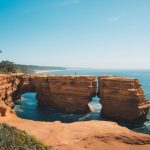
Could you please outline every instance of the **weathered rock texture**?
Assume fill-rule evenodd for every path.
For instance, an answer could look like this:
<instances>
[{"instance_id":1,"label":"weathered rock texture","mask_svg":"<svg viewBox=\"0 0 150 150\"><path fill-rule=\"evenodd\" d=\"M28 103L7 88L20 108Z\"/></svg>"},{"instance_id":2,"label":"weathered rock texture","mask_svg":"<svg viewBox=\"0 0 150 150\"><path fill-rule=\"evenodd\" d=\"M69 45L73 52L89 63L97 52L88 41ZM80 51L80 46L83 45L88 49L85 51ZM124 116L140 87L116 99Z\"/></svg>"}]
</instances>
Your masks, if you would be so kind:
<instances>
[{"instance_id":1,"label":"weathered rock texture","mask_svg":"<svg viewBox=\"0 0 150 150\"><path fill-rule=\"evenodd\" d=\"M29 92L37 92L37 98L39 106L50 107L55 108L63 112L69 113L80 114L88 112L89 110L88 104L96 94L96 76L80 76L74 75L76 76L58 75L32 75L16 74L11 75L0 75L0 102L6 106L14 107L14 102L20 98L22 93ZM102 107L102 114L107 117L114 118L130 122L137 122L144 121L148 112L149 103L145 99L144 93L138 80L136 79L118 77L106 76L100 76L99 79L99 94L98 94L101 99ZM5 114L5 106L0 107L1 116Z\"/></svg>"},{"instance_id":2,"label":"weathered rock texture","mask_svg":"<svg viewBox=\"0 0 150 150\"><path fill-rule=\"evenodd\" d=\"M58 108L65 112L79 113L83 113L89 111L88 103L92 100L92 97L96 95L96 77L92 76L49 76L48 79L50 94L51 103L49 103L53 106L56 106L56 102ZM58 102L60 103L57 103Z\"/></svg>"},{"instance_id":3,"label":"weathered rock texture","mask_svg":"<svg viewBox=\"0 0 150 150\"><path fill-rule=\"evenodd\" d=\"M102 76L100 77L99 78L99 83L98 96L100 97L100 101L102 105L102 115L109 118L113 118L119 120L129 122L142 122L146 120L146 116L148 113L148 112L150 105L147 101L144 95L144 92L138 80L136 79L120 77L108 76Z\"/></svg>"},{"instance_id":4,"label":"weathered rock texture","mask_svg":"<svg viewBox=\"0 0 150 150\"><path fill-rule=\"evenodd\" d=\"M40 106L49 106L53 108L56 108L62 111L67 113L71 113L80 114L89 111L88 103L92 100L92 97L96 95L96 77L92 76L75 76L59 75L61 76L55 75L33 75L29 76L24 76L24 81L26 81L22 87L22 91L24 92L31 91L37 92L37 96L38 102Z\"/></svg>"},{"instance_id":5,"label":"weathered rock texture","mask_svg":"<svg viewBox=\"0 0 150 150\"><path fill-rule=\"evenodd\" d=\"M20 86L21 76L19 75L0 75L0 101L6 102L4 103L9 106L13 106L14 102L13 104L13 98L17 98L16 95L17 97L16 93L18 89L19 91Z\"/></svg>"},{"instance_id":6,"label":"weathered rock texture","mask_svg":"<svg viewBox=\"0 0 150 150\"><path fill-rule=\"evenodd\" d=\"M68 76L42 75L29 75L17 74L15 75L0 75L0 101L4 102L7 105L12 107L17 99L20 98L21 94L27 92L37 92L37 96L38 104L41 106L56 108L64 112L69 113L81 114L86 112L89 111L88 103L92 100L92 97L96 95L96 77L92 76Z\"/></svg>"},{"instance_id":7,"label":"weathered rock texture","mask_svg":"<svg viewBox=\"0 0 150 150\"><path fill-rule=\"evenodd\" d=\"M9 112L12 112L10 108L14 106L14 100L18 99L20 94L18 94L20 90L22 83L21 85L22 79L21 81L22 75L20 74L16 74L14 75L0 75L0 116L5 116L9 110Z\"/></svg>"},{"instance_id":8,"label":"weathered rock texture","mask_svg":"<svg viewBox=\"0 0 150 150\"><path fill-rule=\"evenodd\" d=\"M5 117L0 117L0 123L6 123L12 126L14 126L18 128L27 132L35 137L45 144L57 150L150 150L150 135L142 134L131 131L125 127L122 127L113 122L105 121L92 121L76 122L68 124L63 123L56 121L58 122L42 122L23 119L19 118L14 115L10 115Z\"/></svg>"}]
</instances>

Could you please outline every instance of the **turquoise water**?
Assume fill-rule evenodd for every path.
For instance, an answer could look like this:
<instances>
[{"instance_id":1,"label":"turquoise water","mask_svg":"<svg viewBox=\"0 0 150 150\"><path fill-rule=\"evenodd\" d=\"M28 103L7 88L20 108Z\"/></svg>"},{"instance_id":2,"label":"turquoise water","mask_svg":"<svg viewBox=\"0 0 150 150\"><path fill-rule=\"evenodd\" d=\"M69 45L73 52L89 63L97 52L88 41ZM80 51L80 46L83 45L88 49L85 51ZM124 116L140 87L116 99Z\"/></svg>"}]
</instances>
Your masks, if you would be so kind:
<instances>
[{"instance_id":1,"label":"turquoise water","mask_svg":"<svg viewBox=\"0 0 150 150\"><path fill-rule=\"evenodd\" d=\"M99 103L99 99L97 97L93 98L91 103L88 105L92 108L92 112L88 114L81 115L65 114L54 109L43 108L37 106L37 101L35 97L36 93L27 93L23 95L22 94L22 99L16 103L15 110L18 116L22 118L34 120L39 121L58 121L70 123L71 122L77 121L96 120L100 120L102 119L100 115L101 107ZM97 75L95 76L104 75L111 75L122 76L131 77L139 79L144 89L146 97L150 102L150 70L100 70L80 69L69 70L50 72L46 72L43 74L47 74L74 75L74 74L81 75ZM126 126L131 129L136 131L139 132L150 134L150 121L146 121L144 124L138 125L126 124L119 122L122 125ZM150 112L148 115L149 119L150 117Z\"/></svg>"}]
</instances>

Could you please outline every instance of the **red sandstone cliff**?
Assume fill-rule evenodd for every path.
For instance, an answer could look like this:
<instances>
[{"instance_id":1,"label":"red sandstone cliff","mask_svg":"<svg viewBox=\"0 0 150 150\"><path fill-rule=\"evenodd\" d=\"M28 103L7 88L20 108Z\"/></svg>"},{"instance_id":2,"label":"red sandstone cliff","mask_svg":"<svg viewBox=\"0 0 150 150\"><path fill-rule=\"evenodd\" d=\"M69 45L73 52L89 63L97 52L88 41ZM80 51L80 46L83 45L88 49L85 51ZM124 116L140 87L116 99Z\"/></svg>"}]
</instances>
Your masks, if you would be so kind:
<instances>
[{"instance_id":1,"label":"red sandstone cliff","mask_svg":"<svg viewBox=\"0 0 150 150\"><path fill-rule=\"evenodd\" d=\"M30 75L16 74L14 75L0 75L0 102L4 103L8 106L13 106L15 101L20 97L22 93L27 92L37 92L38 104L43 106L55 108L63 112L70 113L80 114L85 113L89 111L88 103L92 100L92 97L96 95L96 76L80 76L74 75L76 76L54 75ZM140 122L146 120L146 116L150 105L145 99L144 92L141 87L138 80L129 78L118 77L106 76L100 76L99 79L99 94L98 94L101 99L102 108L102 112L105 117L113 118L129 122Z\"/></svg>"},{"instance_id":2,"label":"red sandstone cliff","mask_svg":"<svg viewBox=\"0 0 150 150\"><path fill-rule=\"evenodd\" d=\"M92 121L78 122L67 124L59 122L43 122L27 120L15 117L16 116L7 116L9 117L0 118L0 123L3 122L16 127L25 131L34 136L42 142L47 145L59 150L149 150L150 148L150 135L147 135L134 132L124 127L122 127L113 122L105 121Z\"/></svg>"},{"instance_id":3,"label":"red sandstone cliff","mask_svg":"<svg viewBox=\"0 0 150 150\"><path fill-rule=\"evenodd\" d=\"M10 109L14 106L14 101L19 98L19 94L18 93L20 89L21 91L21 87L22 83L21 85L22 79L21 81L22 75L23 74L14 74L8 75L0 74L0 114L1 116L5 116L6 114L10 112L12 113L14 112Z\"/></svg>"},{"instance_id":4,"label":"red sandstone cliff","mask_svg":"<svg viewBox=\"0 0 150 150\"><path fill-rule=\"evenodd\" d=\"M79 114L85 113L90 110L89 109L88 103L92 100L92 97L96 95L96 77L92 76L75 76L59 75L61 76L55 75L30 75L32 76L28 76L24 77L24 79L28 79L29 82L24 87L23 91L33 91L37 92L38 105L55 108L63 112Z\"/></svg>"},{"instance_id":5,"label":"red sandstone cliff","mask_svg":"<svg viewBox=\"0 0 150 150\"><path fill-rule=\"evenodd\" d=\"M13 102L17 96L17 93L15 93L19 90L21 82L21 76L23 75L19 74L14 74L16 75L0 75L0 101L4 102L5 104L9 106L13 106L14 104Z\"/></svg>"},{"instance_id":6,"label":"red sandstone cliff","mask_svg":"<svg viewBox=\"0 0 150 150\"><path fill-rule=\"evenodd\" d=\"M28 92L36 92L39 94L37 95L40 105L49 105L61 109L62 111L79 113L77 112L85 112L87 109L87 105L96 92L96 78L93 76L58 76L36 75L23 75L19 74L17 75L0 75L0 115L4 117L0 117L0 123L4 122L26 131L30 134L33 135L47 145L51 146L55 148L66 150L85 150L83 149L91 150L95 150L99 149L104 150L109 150L113 149L118 150L125 150L129 149L136 150L138 149L143 150L150 150L150 135L139 134L129 130L126 128L118 126L116 123L100 121L95 121L79 122L68 124L57 122L51 123L43 122L39 122L17 118L14 113L12 116L12 111L9 106L14 106L13 102L20 97L21 93ZM123 120L132 122L138 119L144 120L148 111L148 107L149 105L144 97L144 93L137 79L120 78L116 77L99 77L99 94L103 108L103 114L108 117L112 117Z\"/></svg>"},{"instance_id":7,"label":"red sandstone cliff","mask_svg":"<svg viewBox=\"0 0 150 150\"><path fill-rule=\"evenodd\" d=\"M80 114L85 113L90 110L89 109L88 104L92 99L92 97L96 95L96 77L92 76L67 76L63 75L59 76L49 75L29 75L18 74L14 75L0 75L0 101L4 102L5 104L9 106L13 106L15 101L19 98L20 98L21 94L27 92L36 92L37 96L38 104L42 106L56 108L63 112L70 113Z\"/></svg>"},{"instance_id":8,"label":"red sandstone cliff","mask_svg":"<svg viewBox=\"0 0 150 150\"><path fill-rule=\"evenodd\" d=\"M92 76L48 76L48 80L50 93L50 99L53 106L57 106L57 108L65 112L79 113L83 113L89 111L89 107L88 104L92 99L92 97L96 95L96 77Z\"/></svg>"},{"instance_id":9,"label":"red sandstone cliff","mask_svg":"<svg viewBox=\"0 0 150 150\"><path fill-rule=\"evenodd\" d=\"M100 98L100 102L102 105L102 112L103 116L110 118L114 118L115 119L124 121L129 122L141 122L146 120L146 116L148 112L150 105L146 99L144 95L144 92L138 80L136 79L122 77L106 76L100 76L99 79L99 91L98 95Z\"/></svg>"}]
</instances>

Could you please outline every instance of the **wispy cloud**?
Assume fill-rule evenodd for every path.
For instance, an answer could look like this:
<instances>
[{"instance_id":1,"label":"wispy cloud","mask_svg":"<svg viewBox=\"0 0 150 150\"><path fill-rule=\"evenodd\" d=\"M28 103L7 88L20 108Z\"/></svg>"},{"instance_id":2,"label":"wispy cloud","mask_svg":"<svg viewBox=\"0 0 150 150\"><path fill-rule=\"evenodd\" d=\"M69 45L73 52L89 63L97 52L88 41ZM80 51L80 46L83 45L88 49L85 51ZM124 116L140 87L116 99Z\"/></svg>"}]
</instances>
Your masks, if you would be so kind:
<instances>
[{"instance_id":1,"label":"wispy cloud","mask_svg":"<svg viewBox=\"0 0 150 150\"><path fill-rule=\"evenodd\" d=\"M119 18L117 17L109 17L108 16L107 21L111 22L115 22L119 20Z\"/></svg>"}]
</instances>

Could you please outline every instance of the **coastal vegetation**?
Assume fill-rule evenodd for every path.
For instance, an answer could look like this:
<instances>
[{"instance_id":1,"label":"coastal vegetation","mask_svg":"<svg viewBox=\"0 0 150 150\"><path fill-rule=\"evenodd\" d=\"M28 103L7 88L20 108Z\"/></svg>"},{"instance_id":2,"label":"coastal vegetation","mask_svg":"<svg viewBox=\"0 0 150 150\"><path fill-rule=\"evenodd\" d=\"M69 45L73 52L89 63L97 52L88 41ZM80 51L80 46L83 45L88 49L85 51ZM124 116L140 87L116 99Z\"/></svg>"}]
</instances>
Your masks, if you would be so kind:
<instances>
[{"instance_id":1,"label":"coastal vegetation","mask_svg":"<svg viewBox=\"0 0 150 150\"><path fill-rule=\"evenodd\" d=\"M7 61L1 61L0 64L0 73L17 73L18 72L17 69L16 64L10 61L6 60ZM2 53L2 50L0 50L0 53Z\"/></svg>"},{"instance_id":2,"label":"coastal vegetation","mask_svg":"<svg viewBox=\"0 0 150 150\"><path fill-rule=\"evenodd\" d=\"M30 74L35 73L36 70L42 70L40 71L45 70L63 70L67 69L64 67L60 67L48 66L44 66L28 65L24 65L16 64L13 62L11 62L7 60L5 61L1 61L0 64L0 73L20 73L18 72L22 73L26 73Z\"/></svg>"},{"instance_id":3,"label":"coastal vegetation","mask_svg":"<svg viewBox=\"0 0 150 150\"><path fill-rule=\"evenodd\" d=\"M26 73L30 74L35 73L36 70L42 70L40 71L45 70L64 70L67 68L61 67L45 66L40 66L28 65L24 65L16 64L7 60L5 61L1 61L0 64L0 73L20 73L18 72L22 73Z\"/></svg>"},{"instance_id":4,"label":"coastal vegetation","mask_svg":"<svg viewBox=\"0 0 150 150\"><path fill-rule=\"evenodd\" d=\"M26 65L16 64L17 68L17 70L19 70L23 73L35 73L36 70L42 70L40 71L45 70L64 70L67 68L63 67L49 66L44 66L30 65Z\"/></svg>"},{"instance_id":5,"label":"coastal vegetation","mask_svg":"<svg viewBox=\"0 0 150 150\"><path fill-rule=\"evenodd\" d=\"M0 73L16 73L20 72L22 73L26 73L30 74L31 73L35 73L36 70L42 70L40 71L45 70L64 70L67 68L63 67L47 66L42 66L30 65L26 65L16 64L13 62L7 60L5 61L1 61L0 64ZM0 50L0 53L2 53L2 50Z\"/></svg>"},{"instance_id":6,"label":"coastal vegetation","mask_svg":"<svg viewBox=\"0 0 150 150\"><path fill-rule=\"evenodd\" d=\"M14 127L11 127L6 124L2 123L4 124L0 124L0 150L48 150L52 149L44 145L33 137L29 135L24 131L22 131Z\"/></svg>"},{"instance_id":7,"label":"coastal vegetation","mask_svg":"<svg viewBox=\"0 0 150 150\"><path fill-rule=\"evenodd\" d=\"M8 61L1 61L0 64L0 73L17 73L18 72L17 69L16 65L12 62Z\"/></svg>"},{"instance_id":8,"label":"coastal vegetation","mask_svg":"<svg viewBox=\"0 0 150 150\"><path fill-rule=\"evenodd\" d=\"M67 69L64 67L48 66L44 66L30 65L26 65L16 64L13 62L7 60L5 61L1 61L0 64L0 73L16 73L18 72L31 74L29 73L35 73L36 70L42 70L40 71L45 70L63 70ZM0 48L0 53L1 53L3 52Z\"/></svg>"}]
</instances>

